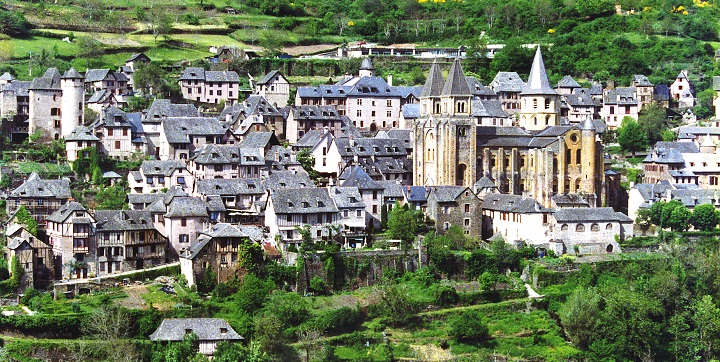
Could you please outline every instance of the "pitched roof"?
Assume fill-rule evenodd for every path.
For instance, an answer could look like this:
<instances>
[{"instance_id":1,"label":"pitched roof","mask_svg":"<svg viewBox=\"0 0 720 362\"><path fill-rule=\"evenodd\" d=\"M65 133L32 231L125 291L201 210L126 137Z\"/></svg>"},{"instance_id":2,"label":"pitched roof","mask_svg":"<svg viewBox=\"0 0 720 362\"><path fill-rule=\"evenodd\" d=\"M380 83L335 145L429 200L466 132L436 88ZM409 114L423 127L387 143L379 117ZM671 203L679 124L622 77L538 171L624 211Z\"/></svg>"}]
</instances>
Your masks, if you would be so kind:
<instances>
[{"instance_id":1,"label":"pitched roof","mask_svg":"<svg viewBox=\"0 0 720 362\"><path fill-rule=\"evenodd\" d=\"M150 58L146 55L143 53L134 53L136 54L132 54L126 61L127 62L138 60L138 59L143 60L145 59L150 60Z\"/></svg>"},{"instance_id":2,"label":"pitched roof","mask_svg":"<svg viewBox=\"0 0 720 362\"><path fill-rule=\"evenodd\" d=\"M277 75L284 78L284 76L278 71L280 70L273 70L263 76L260 80L255 83L258 85L263 85L269 83L271 79Z\"/></svg>"},{"instance_id":3,"label":"pitched roof","mask_svg":"<svg viewBox=\"0 0 720 362\"><path fill-rule=\"evenodd\" d=\"M208 208L206 203L200 198L184 196L181 196L175 197L167 204L167 212L164 216L169 218L186 217L208 217Z\"/></svg>"},{"instance_id":4,"label":"pitched roof","mask_svg":"<svg viewBox=\"0 0 720 362\"><path fill-rule=\"evenodd\" d=\"M265 188L260 178L237 178L235 179L201 179L197 181L196 186L198 194L203 195L235 196L238 195L257 195L265 193Z\"/></svg>"},{"instance_id":5,"label":"pitched roof","mask_svg":"<svg viewBox=\"0 0 720 362\"><path fill-rule=\"evenodd\" d=\"M465 78L459 58L457 57L451 66L448 76L441 93L442 96L469 96L472 94Z\"/></svg>"},{"instance_id":6,"label":"pitched roof","mask_svg":"<svg viewBox=\"0 0 720 362\"><path fill-rule=\"evenodd\" d=\"M0 76L0 80L8 81L12 81L16 79L16 78L9 73L10 72L5 72Z\"/></svg>"},{"instance_id":7,"label":"pitched roof","mask_svg":"<svg viewBox=\"0 0 720 362\"><path fill-rule=\"evenodd\" d=\"M13 80L12 82L5 84L0 84L0 89L3 91L14 92L16 96L29 96L29 90L31 83L30 81L23 81Z\"/></svg>"},{"instance_id":8,"label":"pitched roof","mask_svg":"<svg viewBox=\"0 0 720 362\"><path fill-rule=\"evenodd\" d=\"M60 90L60 74L56 68L48 68L42 77L33 79L29 87L29 90Z\"/></svg>"},{"instance_id":9,"label":"pitched roof","mask_svg":"<svg viewBox=\"0 0 720 362\"><path fill-rule=\"evenodd\" d=\"M401 110L402 114L405 119L416 119L420 117L420 104L416 103L414 104L407 104L403 105Z\"/></svg>"},{"instance_id":10,"label":"pitched roof","mask_svg":"<svg viewBox=\"0 0 720 362\"><path fill-rule=\"evenodd\" d=\"M543 59L541 53L540 47L538 45L535 55L527 83L520 95L534 95L538 94L543 95L556 95L557 93L552 87L546 72Z\"/></svg>"},{"instance_id":11,"label":"pitched roof","mask_svg":"<svg viewBox=\"0 0 720 362\"><path fill-rule=\"evenodd\" d=\"M147 111L144 119L150 121L155 120L159 122L163 116L168 117L198 117L198 109L192 104L174 104L168 99L155 99Z\"/></svg>"},{"instance_id":12,"label":"pitched roof","mask_svg":"<svg viewBox=\"0 0 720 362\"><path fill-rule=\"evenodd\" d=\"M340 186L347 187L356 187L361 190L380 190L384 188L375 181L359 166L353 166L348 172L344 174L344 180Z\"/></svg>"},{"instance_id":13,"label":"pitched roof","mask_svg":"<svg viewBox=\"0 0 720 362\"><path fill-rule=\"evenodd\" d=\"M295 148L312 148L316 146L323 138L326 134L330 137L333 137L331 133L324 129L319 130L310 130L305 133L293 146Z\"/></svg>"},{"instance_id":14,"label":"pitched roof","mask_svg":"<svg viewBox=\"0 0 720 362\"><path fill-rule=\"evenodd\" d=\"M166 138L169 143L191 143L190 136L205 136L209 135L214 136L220 136L225 134L227 130L216 118L210 117L179 117L175 118L168 118L162 121L162 125Z\"/></svg>"},{"instance_id":15,"label":"pitched roof","mask_svg":"<svg viewBox=\"0 0 720 362\"><path fill-rule=\"evenodd\" d=\"M150 160L146 160L141 163L140 169L145 176L161 176L168 177L172 175L172 173L179 169L185 169L186 167L185 163L180 160L166 160L162 161Z\"/></svg>"},{"instance_id":16,"label":"pitched roof","mask_svg":"<svg viewBox=\"0 0 720 362\"><path fill-rule=\"evenodd\" d=\"M329 192L330 196L335 202L336 206L340 209L347 208L364 208L365 205L359 191L357 187L332 187Z\"/></svg>"},{"instance_id":17,"label":"pitched roof","mask_svg":"<svg viewBox=\"0 0 720 362\"><path fill-rule=\"evenodd\" d=\"M46 197L64 199L69 199L71 196L69 180L45 180L40 178L36 172L33 172L23 184L14 190L11 191L8 197L15 198Z\"/></svg>"},{"instance_id":18,"label":"pitched roof","mask_svg":"<svg viewBox=\"0 0 720 362\"><path fill-rule=\"evenodd\" d=\"M305 171L296 172L292 171L274 171L267 176L263 181L266 188L270 190L282 188L295 188L314 187L316 186Z\"/></svg>"},{"instance_id":19,"label":"pitched roof","mask_svg":"<svg viewBox=\"0 0 720 362\"><path fill-rule=\"evenodd\" d=\"M128 204L150 204L158 200L162 200L166 193L159 192L154 193L132 193L128 194Z\"/></svg>"},{"instance_id":20,"label":"pitched roof","mask_svg":"<svg viewBox=\"0 0 720 362\"><path fill-rule=\"evenodd\" d=\"M83 79L83 76L73 68L72 67L64 73L61 77L61 79Z\"/></svg>"},{"instance_id":21,"label":"pitched roof","mask_svg":"<svg viewBox=\"0 0 720 362\"><path fill-rule=\"evenodd\" d=\"M557 87L560 88L581 88L581 87L570 75L566 75L558 82Z\"/></svg>"},{"instance_id":22,"label":"pitched roof","mask_svg":"<svg viewBox=\"0 0 720 362\"><path fill-rule=\"evenodd\" d=\"M487 176L483 176L474 184L474 188L477 192L481 189L488 188L497 188L497 187L493 181L488 177Z\"/></svg>"},{"instance_id":23,"label":"pitched roof","mask_svg":"<svg viewBox=\"0 0 720 362\"><path fill-rule=\"evenodd\" d=\"M273 132L249 132L238 145L239 148L259 148L263 149L269 146L278 145L280 144L277 138Z\"/></svg>"},{"instance_id":24,"label":"pitched roof","mask_svg":"<svg viewBox=\"0 0 720 362\"><path fill-rule=\"evenodd\" d=\"M64 222L67 218L71 216L77 211L83 211L83 212L87 211L80 203L72 201L74 202L69 202L63 205L57 210L46 218L47 221L51 221L53 222L60 223Z\"/></svg>"},{"instance_id":25,"label":"pitched roof","mask_svg":"<svg viewBox=\"0 0 720 362\"><path fill-rule=\"evenodd\" d=\"M495 99L490 100L472 99L472 116L477 117L490 117L505 118L509 116L505 110L503 110L502 106L499 100Z\"/></svg>"},{"instance_id":26,"label":"pitched roof","mask_svg":"<svg viewBox=\"0 0 720 362\"><path fill-rule=\"evenodd\" d=\"M385 79L375 76L363 76L365 77L354 78L355 82L351 89L347 93L348 96L357 97L395 97L400 98L402 95L398 92L397 88L389 85Z\"/></svg>"},{"instance_id":27,"label":"pitched roof","mask_svg":"<svg viewBox=\"0 0 720 362\"><path fill-rule=\"evenodd\" d=\"M96 227L98 231L114 231L137 230L155 230L153 215L148 211L142 210L95 210Z\"/></svg>"},{"instance_id":28,"label":"pitched roof","mask_svg":"<svg viewBox=\"0 0 720 362\"><path fill-rule=\"evenodd\" d=\"M463 186L435 186L430 188L430 192L428 198L429 200L433 198L436 202L441 203L453 202L468 188Z\"/></svg>"},{"instance_id":29,"label":"pitched roof","mask_svg":"<svg viewBox=\"0 0 720 362\"><path fill-rule=\"evenodd\" d=\"M519 213L532 213L545 212L549 210L541 206L534 198L524 197L520 195L502 194L493 194L495 193L484 196L482 209Z\"/></svg>"},{"instance_id":30,"label":"pitched roof","mask_svg":"<svg viewBox=\"0 0 720 362\"><path fill-rule=\"evenodd\" d=\"M87 127L83 126L78 126L71 133L63 138L67 141L99 141L99 138L92 133Z\"/></svg>"},{"instance_id":31,"label":"pitched roof","mask_svg":"<svg viewBox=\"0 0 720 362\"><path fill-rule=\"evenodd\" d=\"M474 96L496 96L496 93L489 87L485 86L481 83L474 77L470 76L466 76L465 78L468 84L468 86Z\"/></svg>"},{"instance_id":32,"label":"pitched roof","mask_svg":"<svg viewBox=\"0 0 720 362\"><path fill-rule=\"evenodd\" d=\"M234 331L228 322L223 319L217 318L165 318L157 329L150 335L150 339L154 341L181 341L188 331L195 333L200 341L215 340L243 340L244 338Z\"/></svg>"},{"instance_id":33,"label":"pitched roof","mask_svg":"<svg viewBox=\"0 0 720 362\"><path fill-rule=\"evenodd\" d=\"M189 159L198 164L236 164L240 163L240 151L236 145L226 145L206 144Z\"/></svg>"},{"instance_id":34,"label":"pitched roof","mask_svg":"<svg viewBox=\"0 0 720 362\"><path fill-rule=\"evenodd\" d=\"M444 82L439 65L435 62L433 62L430 68L430 71L422 91L419 97L432 97L439 96L444 88Z\"/></svg>"},{"instance_id":35,"label":"pitched roof","mask_svg":"<svg viewBox=\"0 0 720 362\"><path fill-rule=\"evenodd\" d=\"M633 78L633 84L636 86L649 87L653 86L653 85L645 75L634 75Z\"/></svg>"},{"instance_id":36,"label":"pitched roof","mask_svg":"<svg viewBox=\"0 0 720 362\"><path fill-rule=\"evenodd\" d=\"M332 213L339 211L329 193L327 188L317 188L305 187L307 188L289 189L281 189L271 190L270 196L276 213L281 214Z\"/></svg>"},{"instance_id":37,"label":"pitched roof","mask_svg":"<svg viewBox=\"0 0 720 362\"><path fill-rule=\"evenodd\" d=\"M635 87L619 87L612 90L608 90L604 97L604 103L607 104L630 105L634 105L638 104L636 97L636 91Z\"/></svg>"},{"instance_id":38,"label":"pitched roof","mask_svg":"<svg viewBox=\"0 0 720 362\"><path fill-rule=\"evenodd\" d=\"M517 72L498 72L494 78L489 85L495 92L521 92L525 86L525 84L520 77Z\"/></svg>"},{"instance_id":39,"label":"pitched roof","mask_svg":"<svg viewBox=\"0 0 720 362\"><path fill-rule=\"evenodd\" d=\"M107 78L108 75L112 75L112 71L109 69L89 69L85 74L85 81L86 83L97 82L101 81Z\"/></svg>"},{"instance_id":40,"label":"pitched roof","mask_svg":"<svg viewBox=\"0 0 720 362\"><path fill-rule=\"evenodd\" d=\"M631 223L634 221L624 214L619 212L614 211L611 207L600 207L596 208L564 208L556 209L554 213L555 218L558 223L569 222L610 222L614 221L626 223Z\"/></svg>"}]
</instances>

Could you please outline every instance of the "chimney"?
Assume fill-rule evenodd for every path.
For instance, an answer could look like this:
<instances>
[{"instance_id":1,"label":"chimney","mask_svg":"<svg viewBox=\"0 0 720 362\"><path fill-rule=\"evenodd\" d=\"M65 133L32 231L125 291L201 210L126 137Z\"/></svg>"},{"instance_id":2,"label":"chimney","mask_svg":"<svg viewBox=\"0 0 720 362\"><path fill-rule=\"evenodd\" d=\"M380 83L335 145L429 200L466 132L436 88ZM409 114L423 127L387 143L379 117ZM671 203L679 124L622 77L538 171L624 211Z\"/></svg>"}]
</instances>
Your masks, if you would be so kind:
<instances>
[{"instance_id":1,"label":"chimney","mask_svg":"<svg viewBox=\"0 0 720 362\"><path fill-rule=\"evenodd\" d=\"M389 74L387 78L387 81L388 85L393 86L393 75L391 74Z\"/></svg>"},{"instance_id":2,"label":"chimney","mask_svg":"<svg viewBox=\"0 0 720 362\"><path fill-rule=\"evenodd\" d=\"M350 147L354 147L355 145L354 137L350 136L352 137L349 137L349 143Z\"/></svg>"}]
</instances>

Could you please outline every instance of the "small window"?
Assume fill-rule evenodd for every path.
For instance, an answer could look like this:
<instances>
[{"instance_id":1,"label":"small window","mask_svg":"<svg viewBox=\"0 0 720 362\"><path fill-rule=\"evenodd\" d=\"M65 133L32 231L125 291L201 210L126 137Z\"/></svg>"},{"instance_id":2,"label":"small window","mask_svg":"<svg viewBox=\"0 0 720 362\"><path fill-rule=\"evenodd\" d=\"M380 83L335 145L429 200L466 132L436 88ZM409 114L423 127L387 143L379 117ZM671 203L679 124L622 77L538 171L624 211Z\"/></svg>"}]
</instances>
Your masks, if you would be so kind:
<instances>
[{"instance_id":1,"label":"small window","mask_svg":"<svg viewBox=\"0 0 720 362\"><path fill-rule=\"evenodd\" d=\"M599 231L599 225L594 223L594 224L591 225L591 231L595 232Z\"/></svg>"},{"instance_id":2,"label":"small window","mask_svg":"<svg viewBox=\"0 0 720 362\"><path fill-rule=\"evenodd\" d=\"M562 224L561 229L561 231L567 231L568 229L568 225L566 224Z\"/></svg>"},{"instance_id":3,"label":"small window","mask_svg":"<svg viewBox=\"0 0 720 362\"><path fill-rule=\"evenodd\" d=\"M585 226L582 224L578 224L576 227L576 232L584 232L585 230Z\"/></svg>"}]
</instances>

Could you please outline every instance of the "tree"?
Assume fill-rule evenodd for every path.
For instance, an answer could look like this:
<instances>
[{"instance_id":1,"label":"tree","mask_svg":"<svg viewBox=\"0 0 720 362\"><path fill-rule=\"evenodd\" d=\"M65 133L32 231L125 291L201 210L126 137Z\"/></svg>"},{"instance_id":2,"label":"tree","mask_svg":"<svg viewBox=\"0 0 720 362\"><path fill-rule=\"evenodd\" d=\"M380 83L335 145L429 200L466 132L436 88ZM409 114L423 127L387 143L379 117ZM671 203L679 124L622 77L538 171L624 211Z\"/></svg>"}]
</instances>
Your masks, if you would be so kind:
<instances>
[{"instance_id":1,"label":"tree","mask_svg":"<svg viewBox=\"0 0 720 362\"><path fill-rule=\"evenodd\" d=\"M25 225L26 229L33 235L37 237L38 235L38 224L37 222L28 211L25 206L26 205L21 205L17 211L15 215L18 223Z\"/></svg>"},{"instance_id":2,"label":"tree","mask_svg":"<svg viewBox=\"0 0 720 362\"><path fill-rule=\"evenodd\" d=\"M671 228L671 221L673 212L677 208L686 208L679 200L672 200L668 202L662 203L661 210L660 221L658 225L663 228Z\"/></svg>"},{"instance_id":3,"label":"tree","mask_svg":"<svg viewBox=\"0 0 720 362\"><path fill-rule=\"evenodd\" d=\"M13 12L2 10L0 10L0 33L8 35L12 37L25 37L29 35L31 27L30 23L29 23L21 12Z\"/></svg>"},{"instance_id":4,"label":"tree","mask_svg":"<svg viewBox=\"0 0 720 362\"><path fill-rule=\"evenodd\" d=\"M93 38L88 36L82 36L75 39L78 47L78 57L85 58L87 67L90 67L91 60L102 54L103 48L101 43Z\"/></svg>"},{"instance_id":5,"label":"tree","mask_svg":"<svg viewBox=\"0 0 720 362\"><path fill-rule=\"evenodd\" d=\"M308 318L310 306L306 298L295 292L288 292L277 290L271 294L268 301L263 308L264 313L278 317L282 323L283 329L300 325Z\"/></svg>"},{"instance_id":6,"label":"tree","mask_svg":"<svg viewBox=\"0 0 720 362\"><path fill-rule=\"evenodd\" d=\"M164 354L164 360L167 362L184 362L191 361L197 354L199 344L197 335L194 333L184 334L182 341L169 343Z\"/></svg>"},{"instance_id":7,"label":"tree","mask_svg":"<svg viewBox=\"0 0 720 362\"><path fill-rule=\"evenodd\" d=\"M302 242L301 240L300 251L310 251L314 249L314 245L315 243L310 225L305 224L301 227L296 225L295 229L300 233Z\"/></svg>"},{"instance_id":8,"label":"tree","mask_svg":"<svg viewBox=\"0 0 720 362\"><path fill-rule=\"evenodd\" d=\"M235 295L235 299L239 308L249 314L254 313L262 307L272 291L277 286L270 280L262 279L251 273L245 275L243 282Z\"/></svg>"},{"instance_id":9,"label":"tree","mask_svg":"<svg viewBox=\"0 0 720 362\"><path fill-rule=\"evenodd\" d=\"M457 341L465 343L472 343L481 341L487 338L489 329L481 314L476 311L467 311L451 317L448 322L449 324L449 335L456 339Z\"/></svg>"},{"instance_id":10,"label":"tree","mask_svg":"<svg viewBox=\"0 0 720 362\"><path fill-rule=\"evenodd\" d=\"M659 141L663 141L663 132L667 130L667 118L665 109L656 103L652 103L643 107L639 114L637 124L644 130L647 135L647 138L650 144L654 144Z\"/></svg>"},{"instance_id":11,"label":"tree","mask_svg":"<svg viewBox=\"0 0 720 362\"><path fill-rule=\"evenodd\" d=\"M687 230L690 220L692 216L690 211L684 206L676 207L672 210L668 223L668 226L674 231L683 231Z\"/></svg>"},{"instance_id":12,"label":"tree","mask_svg":"<svg viewBox=\"0 0 720 362\"><path fill-rule=\"evenodd\" d=\"M202 279L198 281L197 288L198 286L198 292L205 293L210 293L214 290L217 285L217 275L209 265L208 265L203 274Z\"/></svg>"},{"instance_id":13,"label":"tree","mask_svg":"<svg viewBox=\"0 0 720 362\"><path fill-rule=\"evenodd\" d=\"M157 63L138 63L133 76L133 85L136 90L140 90L145 97L152 94L162 94L166 92L167 88L167 83L166 78L167 74Z\"/></svg>"},{"instance_id":14,"label":"tree","mask_svg":"<svg viewBox=\"0 0 720 362\"><path fill-rule=\"evenodd\" d=\"M313 156L308 149L302 149L297 153L296 158L297 161L303 168L308 174L310 178L314 181L318 180L319 176L317 172L314 168L315 161Z\"/></svg>"},{"instance_id":15,"label":"tree","mask_svg":"<svg viewBox=\"0 0 720 362\"><path fill-rule=\"evenodd\" d=\"M586 349L594 339L601 323L599 319L600 313L600 307L601 295L594 289L589 289L577 288L567 299L558 312L563 328L565 332L574 345L581 349Z\"/></svg>"},{"instance_id":16,"label":"tree","mask_svg":"<svg viewBox=\"0 0 720 362\"><path fill-rule=\"evenodd\" d=\"M617 140L621 148L625 152L631 152L634 158L635 152L645 150L648 146L648 139L645 132L635 120L627 116L622 119L621 127L618 130L618 136Z\"/></svg>"},{"instance_id":17,"label":"tree","mask_svg":"<svg viewBox=\"0 0 720 362\"><path fill-rule=\"evenodd\" d=\"M388 222L388 233L390 238L402 240L405 243L410 243L414 241L418 226L417 219L414 214L414 211L405 210L405 209L396 204L390 212Z\"/></svg>"},{"instance_id":18,"label":"tree","mask_svg":"<svg viewBox=\"0 0 720 362\"><path fill-rule=\"evenodd\" d=\"M125 308L110 304L101 306L90 313L82 325L84 334L101 341L103 348L106 352L110 360L119 361L125 360L130 361L137 359L137 354L132 345L127 341L128 333L130 326L130 315Z\"/></svg>"},{"instance_id":19,"label":"tree","mask_svg":"<svg viewBox=\"0 0 720 362\"><path fill-rule=\"evenodd\" d=\"M263 251L259 244L249 239L245 239L238 247L238 268L244 269L248 272L256 273L262 264L264 255Z\"/></svg>"},{"instance_id":20,"label":"tree","mask_svg":"<svg viewBox=\"0 0 720 362\"><path fill-rule=\"evenodd\" d=\"M384 203L381 207L381 227L384 231L387 227L388 219L388 206L385 204Z\"/></svg>"},{"instance_id":21,"label":"tree","mask_svg":"<svg viewBox=\"0 0 720 362\"><path fill-rule=\"evenodd\" d=\"M718 215L713 205L709 204L701 204L694 208L690 222L695 229L705 231L710 231L714 229L717 225L719 220Z\"/></svg>"},{"instance_id":22,"label":"tree","mask_svg":"<svg viewBox=\"0 0 720 362\"><path fill-rule=\"evenodd\" d=\"M100 210L119 210L128 209L127 196L128 192L121 181L116 184L105 188L100 188L96 195L96 200L100 201L96 208Z\"/></svg>"},{"instance_id":23,"label":"tree","mask_svg":"<svg viewBox=\"0 0 720 362\"><path fill-rule=\"evenodd\" d=\"M714 351L717 345L720 332L720 310L713 301L712 296L706 295L697 300L693 306L693 311L692 318L697 329L698 337L703 349L703 354L708 362L714 355Z\"/></svg>"}]
</instances>

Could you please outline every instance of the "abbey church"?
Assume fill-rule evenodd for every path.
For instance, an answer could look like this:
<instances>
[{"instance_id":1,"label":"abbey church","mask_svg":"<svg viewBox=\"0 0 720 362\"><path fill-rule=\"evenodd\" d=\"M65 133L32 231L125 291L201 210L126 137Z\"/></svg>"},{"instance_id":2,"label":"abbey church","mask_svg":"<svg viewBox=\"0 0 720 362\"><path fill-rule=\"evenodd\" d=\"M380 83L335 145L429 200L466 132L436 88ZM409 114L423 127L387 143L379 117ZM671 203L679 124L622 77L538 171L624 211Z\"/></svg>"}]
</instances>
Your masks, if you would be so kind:
<instances>
[{"instance_id":1,"label":"abbey church","mask_svg":"<svg viewBox=\"0 0 720 362\"><path fill-rule=\"evenodd\" d=\"M520 109L514 125L509 127L496 127L480 126L473 114L473 96L458 59L452 64L447 79L443 79L439 65L433 64L420 97L420 117L414 122L414 185L459 185L471 187L483 176L489 177L501 192L532 197L545 207L552 207L552 196L556 194L579 194L593 206L599 206L603 197L603 153L594 124L590 118L577 125L562 125L560 121L560 96L550 85L540 50L538 47L528 80L520 95Z\"/></svg>"}]
</instances>

